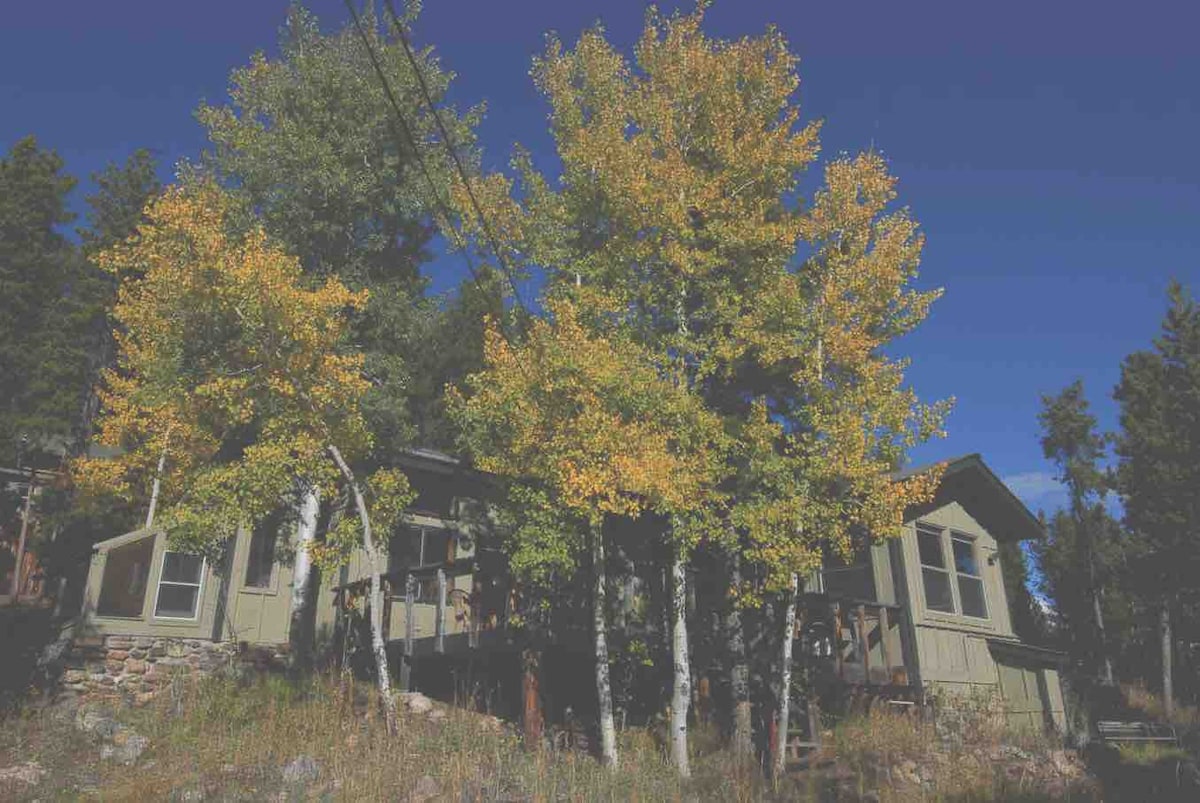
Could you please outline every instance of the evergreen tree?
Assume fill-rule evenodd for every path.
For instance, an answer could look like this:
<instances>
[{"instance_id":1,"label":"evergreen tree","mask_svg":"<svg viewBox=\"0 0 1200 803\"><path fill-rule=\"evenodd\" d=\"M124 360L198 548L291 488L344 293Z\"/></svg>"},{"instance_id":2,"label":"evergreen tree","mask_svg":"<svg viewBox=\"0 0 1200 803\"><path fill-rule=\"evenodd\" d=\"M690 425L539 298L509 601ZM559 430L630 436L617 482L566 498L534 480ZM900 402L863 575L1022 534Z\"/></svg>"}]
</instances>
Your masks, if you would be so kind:
<instances>
[{"instance_id":1,"label":"evergreen tree","mask_svg":"<svg viewBox=\"0 0 1200 803\"><path fill-rule=\"evenodd\" d=\"M1169 306L1153 349L1130 354L1122 364L1121 379L1113 395L1120 405L1120 432L1116 440L1117 463L1116 480L1125 511L1126 524L1144 545L1134 564L1136 591L1159 609L1162 689L1169 716L1173 709L1175 638L1172 632L1183 610L1195 610L1200 572L1200 424L1200 304L1176 281L1168 290ZM1195 675L1194 665L1183 676Z\"/></svg>"},{"instance_id":2,"label":"evergreen tree","mask_svg":"<svg viewBox=\"0 0 1200 803\"><path fill-rule=\"evenodd\" d=\"M0 318L0 464L14 466L24 437L24 463L38 459L36 452L58 452L71 435L85 386L85 353L79 342L82 309L87 307L87 268L61 230L75 218L67 209L67 197L77 181L63 172L64 162L55 152L41 149L32 136L18 141L0 162L0 294L5 308Z\"/></svg>"},{"instance_id":3,"label":"evergreen tree","mask_svg":"<svg viewBox=\"0 0 1200 803\"><path fill-rule=\"evenodd\" d=\"M1055 396L1042 396L1043 409L1039 416L1043 431L1042 444L1044 455L1058 466L1058 479L1066 486L1068 493L1070 536L1064 530L1068 523L1058 516L1051 534L1058 539L1050 542L1046 548L1060 550L1069 541L1077 550L1073 560L1075 573L1083 569L1086 577L1086 593L1092 611L1086 628L1094 634L1094 650L1087 650L1098 668L1103 682L1110 686L1114 684L1114 672L1103 612L1104 579L1109 575L1103 560L1105 538L1112 534L1104 504L1107 487L1102 462L1106 453L1106 438L1098 432L1095 417L1090 413L1081 381L1077 380ZM1056 575L1053 579L1061 594L1071 581ZM1061 563L1052 559L1048 565L1057 569Z\"/></svg>"},{"instance_id":4,"label":"evergreen tree","mask_svg":"<svg viewBox=\"0 0 1200 803\"><path fill-rule=\"evenodd\" d=\"M371 389L363 403L379 450L388 451L414 443L446 442L440 399L445 382L480 367L482 338L463 340L445 363L428 358L432 347L443 345L437 299L424 299L427 282L420 272L438 225L438 195L448 196L450 166L414 73L397 37L369 11L362 16L369 52L352 23L332 34L323 34L314 15L295 4L282 28L277 59L256 53L249 64L231 72L229 106L201 105L196 113L214 147L201 163L252 210L268 234L298 257L306 273L317 283L334 274L353 289L371 289L370 304L353 322L354 337L364 350ZM473 128L481 117L481 108L459 113L445 99L453 75L442 69L430 48L417 52L418 65L460 156L473 170L477 164ZM418 149L415 153L399 132L399 122L372 65L372 53L379 62ZM421 376L422 369L443 369L444 375ZM464 342L474 347L470 354L462 354ZM464 289L459 298L467 298L475 291Z\"/></svg>"}]
</instances>

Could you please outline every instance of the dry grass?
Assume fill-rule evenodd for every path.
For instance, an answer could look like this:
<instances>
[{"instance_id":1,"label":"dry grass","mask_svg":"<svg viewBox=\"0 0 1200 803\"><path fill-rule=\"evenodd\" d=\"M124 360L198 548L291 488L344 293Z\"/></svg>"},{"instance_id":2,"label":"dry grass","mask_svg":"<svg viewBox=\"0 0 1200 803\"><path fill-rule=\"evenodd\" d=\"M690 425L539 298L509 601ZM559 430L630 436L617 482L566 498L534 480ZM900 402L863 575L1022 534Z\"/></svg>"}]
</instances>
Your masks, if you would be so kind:
<instances>
[{"instance_id":1,"label":"dry grass","mask_svg":"<svg viewBox=\"0 0 1200 803\"><path fill-rule=\"evenodd\" d=\"M1121 684L1121 693L1126 705L1134 711L1139 712L1148 720L1164 722L1168 721L1162 696L1148 689L1143 682ZM1184 728L1194 728L1200 725L1200 707L1176 704L1170 723Z\"/></svg>"},{"instance_id":2,"label":"dry grass","mask_svg":"<svg viewBox=\"0 0 1200 803\"><path fill-rule=\"evenodd\" d=\"M850 719L835 729L824 772L797 773L772 788L756 765L735 761L712 729L693 730L693 780L682 783L664 756L661 734L641 729L621 733L621 767L611 772L587 754L570 751L525 751L511 730L470 712L446 708L440 720L402 711L400 734L388 738L377 710L374 688L338 678L319 678L299 686L274 678L240 683L232 679L176 680L146 708L117 707L115 718L149 738L150 746L133 769L99 761L99 747L74 729L70 717L50 710L32 710L0 723L0 768L36 760L47 773L39 787L0 787L0 799L209 800L407 800L418 787L433 794L428 800L485 801L735 801L872 799L898 801L1045 799L1026 783L1015 784L997 773L979 746L967 741L951 746L932 724L919 719L878 712ZM301 755L312 758L319 768L318 778L302 785L285 785L282 769ZM905 764L926 768L932 782L902 783Z\"/></svg>"},{"instance_id":3,"label":"dry grass","mask_svg":"<svg viewBox=\"0 0 1200 803\"><path fill-rule=\"evenodd\" d=\"M1052 755L1065 756L1057 740L1029 730L1011 728L992 700L965 698L940 716L937 724L913 714L874 709L870 713L849 718L833 730L832 749L838 763L851 771L848 785L859 798L877 797L883 803L910 801L980 801L1090 799L1085 779L1070 778L1050 768L1049 760Z\"/></svg>"},{"instance_id":4,"label":"dry grass","mask_svg":"<svg viewBox=\"0 0 1200 803\"><path fill-rule=\"evenodd\" d=\"M115 718L149 738L150 746L133 770L98 761L98 747L74 729L69 718L49 710L32 711L0 723L0 768L36 760L48 773L38 788L0 788L0 799L102 798L106 800L195 799L254 800L266 799L405 800L419 787L436 791L431 800L675 801L695 798L734 801L766 800L774 796L755 767L740 766L728 753L711 749L717 737L703 732L696 737L695 778L681 783L654 735L641 729L620 733L621 767L611 772L587 754L571 751L525 751L516 735L487 718L452 708L439 720L402 711L399 735L387 737L372 687L338 679L318 679L299 687L276 678L243 683L226 679L178 680L146 708L117 707ZM282 780L282 768L300 756L313 758L321 770L317 780L291 789ZM785 799L798 799L789 789Z\"/></svg>"}]
</instances>

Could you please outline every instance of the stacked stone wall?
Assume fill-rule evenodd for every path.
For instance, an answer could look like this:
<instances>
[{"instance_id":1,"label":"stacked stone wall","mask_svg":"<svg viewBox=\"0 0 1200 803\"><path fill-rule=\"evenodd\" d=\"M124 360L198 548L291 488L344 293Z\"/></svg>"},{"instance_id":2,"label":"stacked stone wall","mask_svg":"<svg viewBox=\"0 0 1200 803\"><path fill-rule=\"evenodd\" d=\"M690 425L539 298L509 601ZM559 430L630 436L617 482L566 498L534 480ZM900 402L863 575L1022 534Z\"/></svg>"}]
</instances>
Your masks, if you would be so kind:
<instances>
[{"instance_id":1,"label":"stacked stone wall","mask_svg":"<svg viewBox=\"0 0 1200 803\"><path fill-rule=\"evenodd\" d=\"M192 676L231 673L280 671L288 667L287 645L250 645L194 639L147 636L77 636L64 656L64 670L60 678L60 691L80 696L121 695L140 703L148 700L157 690L177 676Z\"/></svg>"}]
</instances>

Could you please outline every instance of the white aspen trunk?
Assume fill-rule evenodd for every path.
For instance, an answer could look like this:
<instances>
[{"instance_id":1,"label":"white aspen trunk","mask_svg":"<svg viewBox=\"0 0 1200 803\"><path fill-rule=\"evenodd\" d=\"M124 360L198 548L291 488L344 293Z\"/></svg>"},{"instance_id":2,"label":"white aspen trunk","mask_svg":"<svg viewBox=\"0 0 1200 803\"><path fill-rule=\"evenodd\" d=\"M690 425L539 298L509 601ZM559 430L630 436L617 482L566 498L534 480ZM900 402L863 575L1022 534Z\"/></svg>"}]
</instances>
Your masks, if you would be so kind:
<instances>
[{"instance_id":1,"label":"white aspen trunk","mask_svg":"<svg viewBox=\"0 0 1200 803\"><path fill-rule=\"evenodd\" d=\"M320 491L315 485L306 485L303 489L297 525L289 633L289 638L294 654L300 656L301 664L306 664L307 654L312 645L305 630L310 601L312 566L310 549L316 538L320 508Z\"/></svg>"},{"instance_id":2,"label":"white aspen trunk","mask_svg":"<svg viewBox=\"0 0 1200 803\"><path fill-rule=\"evenodd\" d=\"M158 461L152 487L151 497L150 499L144 528L148 530L152 527L161 486L161 478L165 467L171 430L170 424L165 432L163 449Z\"/></svg>"},{"instance_id":3,"label":"white aspen trunk","mask_svg":"<svg viewBox=\"0 0 1200 803\"><path fill-rule=\"evenodd\" d=\"M1101 599L1101 591L1094 589L1092 597L1095 618L1097 625L1100 646L1103 657L1103 680L1106 685L1111 686L1115 684L1112 659L1108 650L1105 626L1102 612Z\"/></svg>"},{"instance_id":4,"label":"white aspen trunk","mask_svg":"<svg viewBox=\"0 0 1200 803\"><path fill-rule=\"evenodd\" d=\"M329 444L327 449L352 491L363 530L363 543L371 576L370 623L373 651L376 667L377 683L385 716L388 733L394 735L397 731L396 705L391 693L389 670L384 637L382 630L382 615L383 599L381 577L383 567L379 552L372 538L368 512L362 492L350 468L335 445Z\"/></svg>"},{"instance_id":5,"label":"white aspen trunk","mask_svg":"<svg viewBox=\"0 0 1200 803\"><path fill-rule=\"evenodd\" d=\"M1173 639L1169 603L1164 601L1160 613L1161 646L1162 654L1163 688L1164 713L1167 720L1172 722L1174 715L1172 661L1172 647Z\"/></svg>"},{"instance_id":6,"label":"white aspen trunk","mask_svg":"<svg viewBox=\"0 0 1200 803\"><path fill-rule=\"evenodd\" d=\"M777 709L775 751L772 757L772 775L777 780L783 777L786 765L786 756L790 710L790 695L793 649L793 638L796 616L798 581L797 575L793 573L786 599L783 638L781 647L780 692Z\"/></svg>"},{"instance_id":7,"label":"white aspen trunk","mask_svg":"<svg viewBox=\"0 0 1200 803\"><path fill-rule=\"evenodd\" d=\"M605 551L601 527L594 524L591 528L592 566L592 605L595 665L595 679L598 697L599 723L602 762L608 767L616 767L618 758L612 700L609 660L607 644Z\"/></svg>"},{"instance_id":8,"label":"white aspen trunk","mask_svg":"<svg viewBox=\"0 0 1200 803\"><path fill-rule=\"evenodd\" d=\"M670 724L670 746L671 756L680 776L684 778L690 777L688 750L688 717L691 694L688 635L686 621L686 569L681 546L675 546L672 559L671 582L671 596L673 613L672 642L674 677Z\"/></svg>"}]
</instances>

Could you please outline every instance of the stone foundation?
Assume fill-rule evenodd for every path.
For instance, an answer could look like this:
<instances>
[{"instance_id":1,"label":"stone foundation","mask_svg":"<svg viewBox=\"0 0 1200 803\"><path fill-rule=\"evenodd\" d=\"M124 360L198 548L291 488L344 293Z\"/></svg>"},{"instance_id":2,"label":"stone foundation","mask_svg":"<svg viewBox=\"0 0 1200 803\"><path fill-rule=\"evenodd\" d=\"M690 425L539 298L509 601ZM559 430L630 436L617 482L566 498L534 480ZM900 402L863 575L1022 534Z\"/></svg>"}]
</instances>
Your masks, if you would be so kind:
<instances>
[{"instance_id":1,"label":"stone foundation","mask_svg":"<svg viewBox=\"0 0 1200 803\"><path fill-rule=\"evenodd\" d=\"M288 666L288 645L251 645L195 639L109 635L77 637L65 653L59 687L62 692L83 696L118 695L129 697L138 703L148 700L156 690L180 674L192 676L251 671L263 672L280 671Z\"/></svg>"}]
</instances>

